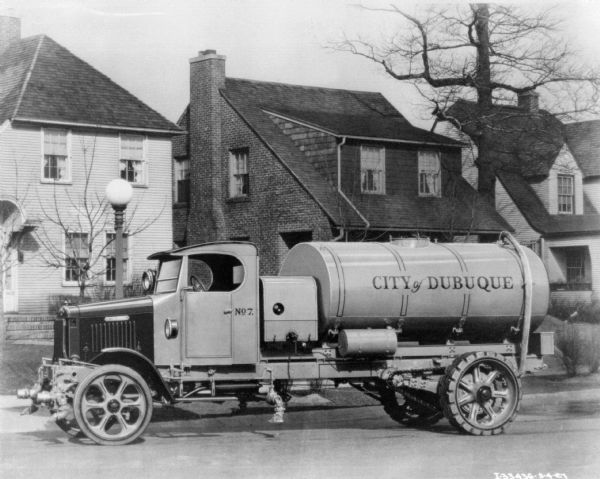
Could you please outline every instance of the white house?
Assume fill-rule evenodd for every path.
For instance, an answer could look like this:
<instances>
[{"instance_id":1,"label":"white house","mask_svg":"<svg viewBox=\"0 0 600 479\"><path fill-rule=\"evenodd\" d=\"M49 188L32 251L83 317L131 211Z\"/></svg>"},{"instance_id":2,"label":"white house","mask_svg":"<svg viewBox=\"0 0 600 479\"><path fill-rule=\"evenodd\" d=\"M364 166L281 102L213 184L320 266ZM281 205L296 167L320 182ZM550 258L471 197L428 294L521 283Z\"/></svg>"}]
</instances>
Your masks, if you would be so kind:
<instances>
[{"instance_id":1,"label":"white house","mask_svg":"<svg viewBox=\"0 0 600 479\"><path fill-rule=\"evenodd\" d=\"M104 190L110 180L120 177L130 182L134 190L134 197L126 212L128 236L126 242L125 277L129 281L149 266L146 257L154 251L172 247L171 137L181 130L88 64L45 35L20 38L20 19L0 16L0 224L4 238L12 241L11 258L5 259L2 269L3 309L9 313L44 314L61 297L79 295L80 266L88 260L90 264L88 295L103 295L114 283L115 267L113 242L114 234L113 212L104 199Z\"/></svg>"}]
</instances>

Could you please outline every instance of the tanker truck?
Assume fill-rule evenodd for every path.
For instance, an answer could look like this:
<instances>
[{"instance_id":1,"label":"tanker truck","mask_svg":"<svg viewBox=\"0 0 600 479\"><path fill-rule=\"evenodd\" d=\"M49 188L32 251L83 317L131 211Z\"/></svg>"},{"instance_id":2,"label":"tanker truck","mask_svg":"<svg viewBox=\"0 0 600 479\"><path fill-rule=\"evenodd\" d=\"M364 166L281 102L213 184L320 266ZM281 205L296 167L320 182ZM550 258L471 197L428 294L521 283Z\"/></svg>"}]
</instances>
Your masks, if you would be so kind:
<instances>
[{"instance_id":1,"label":"tanker truck","mask_svg":"<svg viewBox=\"0 0 600 479\"><path fill-rule=\"evenodd\" d=\"M257 248L249 242L216 242L159 252L148 257L158 261L158 268L143 274L146 296L61 308L55 321L53 358L43 358L36 386L18 391L18 398L31 400L29 412L46 406L59 427L71 435L82 435L103 446L132 443L148 427L155 402L170 405L196 401L238 401L241 409L252 400L265 400L275 407L271 422L283 422L285 408L294 381L324 380L333 387L346 383L380 400L386 412L395 420L409 424L431 424L444 417L457 429L475 435L499 435L515 419L522 398L521 375L541 367L543 355L554 353L552 336L532 333L546 315L550 288L543 263L531 250L522 247L506 232L496 244L434 243L419 238L382 243L309 242L291 248L277 276L260 276Z\"/></svg>"}]
</instances>

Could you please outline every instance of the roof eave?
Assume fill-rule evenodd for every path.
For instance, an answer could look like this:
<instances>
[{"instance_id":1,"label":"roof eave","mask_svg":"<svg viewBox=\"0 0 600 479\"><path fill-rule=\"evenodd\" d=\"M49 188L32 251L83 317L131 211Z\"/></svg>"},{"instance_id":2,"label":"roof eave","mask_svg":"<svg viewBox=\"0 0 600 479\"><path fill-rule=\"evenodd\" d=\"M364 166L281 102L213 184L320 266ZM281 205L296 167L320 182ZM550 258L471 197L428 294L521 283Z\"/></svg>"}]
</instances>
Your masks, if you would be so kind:
<instances>
[{"instance_id":1,"label":"roof eave","mask_svg":"<svg viewBox=\"0 0 600 479\"><path fill-rule=\"evenodd\" d=\"M383 231L400 232L413 233L418 231L422 232L441 233L446 233L451 232L449 228L440 227L412 226L382 226L378 225L369 227L369 231ZM504 228L498 227L497 229L479 228L475 228L471 229L467 228L454 228L453 233L456 234L498 234L503 231L515 232L513 228L509 226L508 228ZM351 229L364 229L364 224L355 223L357 224L352 223L345 226Z\"/></svg>"},{"instance_id":2,"label":"roof eave","mask_svg":"<svg viewBox=\"0 0 600 479\"><path fill-rule=\"evenodd\" d=\"M131 131L167 135L182 135L188 133L184 130L165 129L155 128L135 127L97 124L78 122L74 122L51 120L38 118L20 117L15 117L12 121L16 122L27 123L53 125L59 126L84 128L119 131Z\"/></svg>"}]
</instances>

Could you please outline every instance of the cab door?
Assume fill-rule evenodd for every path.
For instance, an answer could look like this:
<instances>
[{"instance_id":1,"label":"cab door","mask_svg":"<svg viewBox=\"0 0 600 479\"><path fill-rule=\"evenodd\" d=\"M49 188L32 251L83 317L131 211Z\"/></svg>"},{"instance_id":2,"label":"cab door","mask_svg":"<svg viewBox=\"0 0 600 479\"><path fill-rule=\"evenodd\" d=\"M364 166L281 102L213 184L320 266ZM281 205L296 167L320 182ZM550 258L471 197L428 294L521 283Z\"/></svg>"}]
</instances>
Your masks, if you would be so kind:
<instances>
[{"instance_id":1,"label":"cab door","mask_svg":"<svg viewBox=\"0 0 600 479\"><path fill-rule=\"evenodd\" d=\"M193 365L216 365L249 364L256 363L258 356L258 322L257 301L258 295L256 287L257 262L253 247L252 254L209 252L189 256L185 272L187 285L184 289L184 359ZM234 245L236 249L250 249L247 245Z\"/></svg>"},{"instance_id":2,"label":"cab door","mask_svg":"<svg viewBox=\"0 0 600 479\"><path fill-rule=\"evenodd\" d=\"M221 363L230 364L233 356L232 345L232 296L230 292L188 291L186 295L185 305L186 317L186 352L188 358L212 358L230 361L217 361Z\"/></svg>"}]
</instances>

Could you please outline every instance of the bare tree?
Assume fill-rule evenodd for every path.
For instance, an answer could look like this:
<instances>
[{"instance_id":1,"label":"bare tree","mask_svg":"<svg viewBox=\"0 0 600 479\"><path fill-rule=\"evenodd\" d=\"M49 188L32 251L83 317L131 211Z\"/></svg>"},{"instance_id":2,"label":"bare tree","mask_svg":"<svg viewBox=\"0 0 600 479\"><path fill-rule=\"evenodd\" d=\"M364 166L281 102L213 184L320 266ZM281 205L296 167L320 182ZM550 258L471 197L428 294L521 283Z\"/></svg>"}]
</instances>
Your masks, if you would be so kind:
<instances>
[{"instance_id":1,"label":"bare tree","mask_svg":"<svg viewBox=\"0 0 600 479\"><path fill-rule=\"evenodd\" d=\"M47 204L39 203L42 214L41 225L36 231L36 236L40 246L40 256L43 263L50 268L65 269L68 281L76 282L79 289L79 300L83 302L88 286L97 285L108 269L108 258L114 258L113 251L115 239L114 235L105 236L109 232L114 231L114 221L112 208L105 198L104 185L99 189L94 179L95 147L96 142L94 137L89 145L82 139L84 182L81 190L75 193L59 184L53 184L52 201ZM153 217L145 219L133 228L138 202L128 208L124 230L128 238L140 233L153 224L164 210L166 203ZM120 267L114 263L113 268Z\"/></svg>"},{"instance_id":2,"label":"bare tree","mask_svg":"<svg viewBox=\"0 0 600 479\"><path fill-rule=\"evenodd\" d=\"M583 112L598 112L598 95L600 84L600 72L582 61L561 34L561 23L552 7L534 11L532 6L473 4L432 5L413 15L395 5L380 9L371 9L397 15L402 23L395 36L379 43L363 39L346 39L333 45L336 49L353 53L377 63L394 79L413 84L432 105L434 114L438 120L450 121L461 130L466 131L477 146L478 186L480 192L493 203L493 198L496 138L507 128L515 133L514 119L504 113L500 127L494 105L510 100L514 102L514 96L540 91L553 114L571 118ZM458 99L473 101L468 118L453 115L452 107ZM547 125L539 125L539 130L543 131Z\"/></svg>"}]
</instances>

